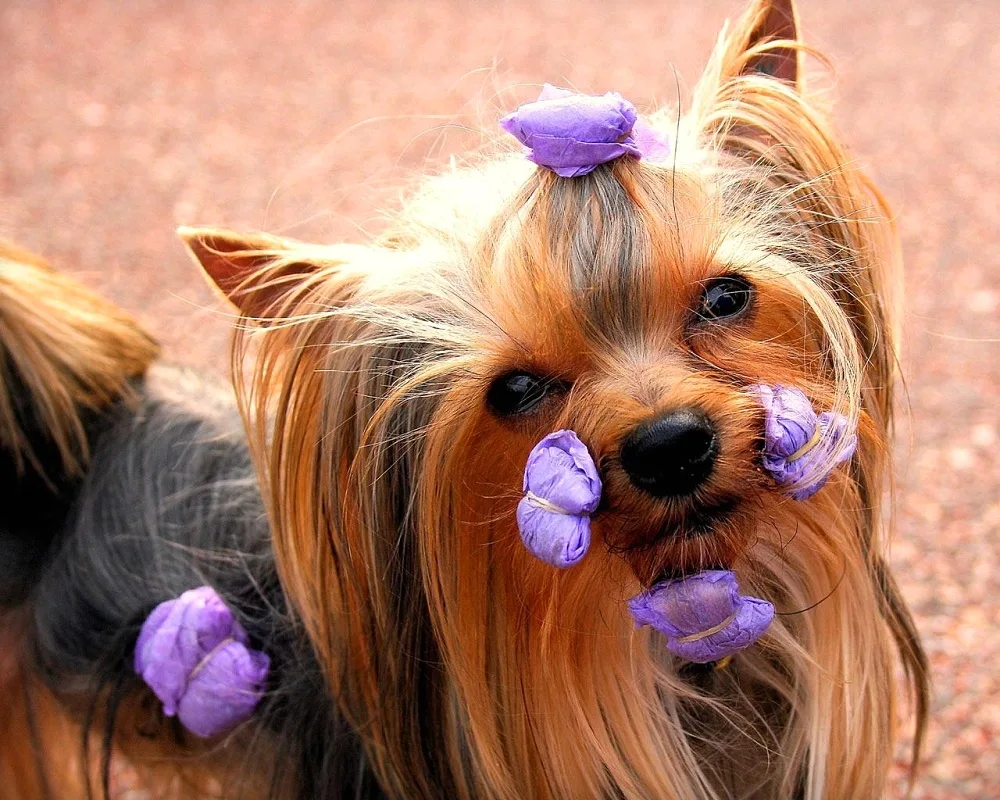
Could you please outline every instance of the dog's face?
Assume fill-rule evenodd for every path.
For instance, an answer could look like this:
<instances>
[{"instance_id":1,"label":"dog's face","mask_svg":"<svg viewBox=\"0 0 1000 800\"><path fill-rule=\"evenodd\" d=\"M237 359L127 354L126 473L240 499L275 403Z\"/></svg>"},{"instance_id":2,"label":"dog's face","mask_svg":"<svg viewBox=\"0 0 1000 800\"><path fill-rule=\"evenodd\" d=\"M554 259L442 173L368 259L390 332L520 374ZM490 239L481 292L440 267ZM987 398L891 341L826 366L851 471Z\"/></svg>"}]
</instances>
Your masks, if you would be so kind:
<instances>
[{"instance_id":1,"label":"dog's face","mask_svg":"<svg viewBox=\"0 0 1000 800\"><path fill-rule=\"evenodd\" d=\"M534 169L515 154L430 181L381 240L368 247L320 247L205 230L184 234L197 259L246 316L263 322L260 354L243 384L246 411L270 506L282 581L301 614L344 714L360 729L380 781L399 796L768 796L876 796L891 756L893 635L913 671L920 667L908 619L884 568L876 525L891 401L892 333L886 309L894 264L882 203L798 87L798 50L766 42L796 38L790 4L760 0L720 46L681 123L656 115L652 120L674 138L674 159L658 165L624 159L572 180ZM635 631L624 601L660 577L716 566L736 569L750 590L775 602L781 616L763 641L705 684L691 685L655 637ZM561 572L537 561L521 546L514 514L528 452L547 432L571 427L593 453L605 488L590 553L577 568ZM838 409L859 422L859 452L814 499L798 506L776 492L759 467L761 408L746 387L758 383L796 385L819 407Z\"/></svg>"},{"instance_id":2,"label":"dog's face","mask_svg":"<svg viewBox=\"0 0 1000 800\"><path fill-rule=\"evenodd\" d=\"M488 541L517 540L511 509L519 494L527 450L549 431L567 427L578 433L596 459L604 486L603 501L593 521L609 561L624 560L644 585L662 574L733 566L761 536L774 536L773 525L788 505L758 468L762 410L746 387L759 382L801 386L819 403L857 410L852 386L845 386L829 353L830 335L811 307L835 317L840 328L833 332L848 361L840 370L848 374L860 357L851 322L820 282L830 274L829 252L807 243L807 223L781 201L782 190L768 185L767 169L745 168L723 154L697 153L695 162L659 169L627 162L591 177L569 181L538 174L517 209L501 221L475 263L480 294L471 302L495 329L481 338L475 378L461 388L470 434L469 469L463 470L467 499L490 498L491 508L479 507L479 516L492 520ZM551 585L550 570L541 569L540 585ZM534 570L519 562L518 574L530 575Z\"/></svg>"}]
</instances>

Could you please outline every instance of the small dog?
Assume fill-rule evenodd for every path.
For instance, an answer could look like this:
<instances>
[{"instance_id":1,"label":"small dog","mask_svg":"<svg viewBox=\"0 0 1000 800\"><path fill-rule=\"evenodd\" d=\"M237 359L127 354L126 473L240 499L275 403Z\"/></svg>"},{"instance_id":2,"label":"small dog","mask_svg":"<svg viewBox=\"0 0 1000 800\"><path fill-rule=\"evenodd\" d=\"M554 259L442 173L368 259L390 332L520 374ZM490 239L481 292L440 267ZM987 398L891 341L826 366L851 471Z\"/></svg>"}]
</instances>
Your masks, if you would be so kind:
<instances>
[{"instance_id":1,"label":"small dog","mask_svg":"<svg viewBox=\"0 0 1000 800\"><path fill-rule=\"evenodd\" d=\"M38 428L58 445L45 456L21 448L13 485L49 457L67 473L90 447L90 466L47 540L33 543L11 617L25 617L18 681L26 688L23 726L50 753L35 707L103 732L104 777L86 751L74 768L81 785L106 784L112 741L162 795L442 798L871 798L883 796L897 738L900 665L913 705L916 765L927 714L928 670L918 635L886 562L882 499L890 462L898 256L888 210L802 84L795 10L789 0L755 0L741 20L723 34L683 119L657 112L649 123L672 147L666 162L622 157L568 179L510 153L429 179L382 237L368 245L317 246L205 228L180 231L199 264L242 314L232 355L249 452L229 412L198 409L199 391L177 392L178 377L139 379L153 354L126 361L104 403L73 400L53 413L63 421L95 408L97 422L74 422L68 435L50 417L31 425L0 405L5 443ZM202 743L162 715L131 669L130 653L145 615L158 603L202 583L214 586L272 662L267 694L249 721L226 737ZM709 568L731 569L778 613L766 636L725 665L686 665L629 617L627 599L659 581ZM514 518L527 454L547 432L572 428L587 445L604 483L590 553L574 568L560 571L529 557ZM746 385L790 385L857 424L858 449L817 494L798 504L777 491L761 467L762 412ZM49 380L16 359L12 396L46 409ZM639 431L669 418L684 436L641 438L641 458L622 456ZM656 465L695 462L709 466L683 478ZM67 786L70 777L47 778L41 757L35 785ZM251 476L252 452L264 502Z\"/></svg>"}]
</instances>

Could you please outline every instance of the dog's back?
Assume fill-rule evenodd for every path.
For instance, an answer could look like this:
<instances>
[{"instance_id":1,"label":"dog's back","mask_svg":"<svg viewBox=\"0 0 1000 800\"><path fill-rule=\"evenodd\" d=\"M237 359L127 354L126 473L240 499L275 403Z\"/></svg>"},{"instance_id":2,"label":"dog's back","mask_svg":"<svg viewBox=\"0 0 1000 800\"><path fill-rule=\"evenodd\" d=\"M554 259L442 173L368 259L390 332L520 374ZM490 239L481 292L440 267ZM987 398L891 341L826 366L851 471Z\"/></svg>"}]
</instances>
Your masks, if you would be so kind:
<instances>
[{"instance_id":1,"label":"dog's back","mask_svg":"<svg viewBox=\"0 0 1000 800\"><path fill-rule=\"evenodd\" d=\"M5 655L0 674L7 700L0 716L0 781L6 798L75 797L107 784L112 746L140 768L140 783L167 796L203 796L226 779L230 763L246 787L226 785L227 796L315 795L356 782L314 755L306 776L300 767L310 746L337 755L337 741L351 749L323 696L324 688L305 639L289 619L271 553L267 521L232 392L186 370L154 364L157 346L130 317L31 255L5 244L0 251L0 578L0 637ZM216 589L235 612L255 643L274 655L270 691L253 723L223 742L200 743L163 715L133 670L133 648L142 621L157 604L206 583ZM357 761L339 749L344 768L357 775ZM182 776L171 756L185 758ZM280 762L270 757L282 741Z\"/></svg>"}]
</instances>

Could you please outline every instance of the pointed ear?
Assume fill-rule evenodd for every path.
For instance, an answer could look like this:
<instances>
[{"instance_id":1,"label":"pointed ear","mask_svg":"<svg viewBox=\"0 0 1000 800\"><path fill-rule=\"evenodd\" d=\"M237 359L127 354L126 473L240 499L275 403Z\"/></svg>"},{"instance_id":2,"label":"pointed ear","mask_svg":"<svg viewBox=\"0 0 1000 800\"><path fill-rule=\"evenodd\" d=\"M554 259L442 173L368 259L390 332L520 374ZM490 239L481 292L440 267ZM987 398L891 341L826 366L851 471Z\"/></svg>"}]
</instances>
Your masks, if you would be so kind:
<instances>
[{"instance_id":1,"label":"pointed ear","mask_svg":"<svg viewBox=\"0 0 1000 800\"><path fill-rule=\"evenodd\" d=\"M801 54L798 47L782 46L781 42L798 43L798 23L794 0L754 0L734 32L738 52L744 55L739 67L740 74L758 74L770 76L798 88L800 83L800 66Z\"/></svg>"},{"instance_id":2,"label":"pointed ear","mask_svg":"<svg viewBox=\"0 0 1000 800\"><path fill-rule=\"evenodd\" d=\"M317 270L317 266L295 258L295 251L303 247L293 241L263 234L240 234L222 229L181 227L176 231L193 257L216 288L248 318L264 318L273 316L281 301L292 289Z\"/></svg>"},{"instance_id":3,"label":"pointed ear","mask_svg":"<svg viewBox=\"0 0 1000 800\"><path fill-rule=\"evenodd\" d=\"M802 106L810 100L804 90L801 63L806 47L799 38L794 0L752 0L743 16L733 25L724 27L707 66L694 91L689 115L695 131L723 137L714 141L721 147L758 158L762 151L776 143L789 143L790 126L803 112Z\"/></svg>"},{"instance_id":4,"label":"pointed ear","mask_svg":"<svg viewBox=\"0 0 1000 800\"><path fill-rule=\"evenodd\" d=\"M800 47L794 0L753 0L740 19L733 25L724 27L696 91L695 106L705 109L711 106L719 89L737 77L755 75L773 78L797 90L801 89Z\"/></svg>"}]
</instances>

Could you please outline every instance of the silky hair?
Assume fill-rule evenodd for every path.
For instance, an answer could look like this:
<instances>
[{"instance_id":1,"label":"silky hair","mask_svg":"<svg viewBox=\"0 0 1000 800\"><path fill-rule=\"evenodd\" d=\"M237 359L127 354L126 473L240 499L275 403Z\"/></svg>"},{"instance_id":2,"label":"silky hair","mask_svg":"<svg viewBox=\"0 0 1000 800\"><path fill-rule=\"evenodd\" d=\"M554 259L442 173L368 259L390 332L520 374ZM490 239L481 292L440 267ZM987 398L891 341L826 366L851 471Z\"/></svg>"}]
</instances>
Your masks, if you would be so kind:
<instances>
[{"instance_id":1,"label":"silky hair","mask_svg":"<svg viewBox=\"0 0 1000 800\"><path fill-rule=\"evenodd\" d=\"M664 165L623 159L581 178L560 179L508 152L429 178L381 237L369 245L320 246L206 230L182 231L197 258L244 314L232 357L237 387L268 511L281 583L312 644L332 698L359 736L379 784L392 797L526 798L537 797L805 798L882 796L898 739L900 666L914 722L913 766L919 757L928 710L927 666L919 638L887 563L883 500L890 468L899 260L890 211L803 85L759 66L776 57L781 70L802 59L799 41L764 35L776 4L759 0L721 39L683 119L656 112L650 120L673 140L673 157ZM634 628L624 603L668 567L683 572L722 564L738 570L744 590L773 601L779 614L765 637L724 670L696 670L676 664L657 635ZM580 566L559 573L535 561L521 548L514 520L524 458L541 435L566 426L580 433L603 472L607 503L594 517L595 545ZM658 410L694 405L719 424L724 449L706 495L740 500L709 536L647 536L648 531L693 531L697 520L679 505L655 502L629 486L615 455L622 436ZM858 452L815 498L799 505L777 494L755 465L762 417L746 385L760 382L798 386L820 407L838 410L858 425ZM754 313L728 327L698 325L690 311L705 280L735 272L754 285ZM525 419L498 419L483 400L491 381L513 369L528 369L563 387Z\"/></svg>"},{"instance_id":2,"label":"silky hair","mask_svg":"<svg viewBox=\"0 0 1000 800\"><path fill-rule=\"evenodd\" d=\"M44 430L58 454L59 470L80 477L87 468L89 452L83 415L97 410L122 397L133 394L130 381L143 374L158 354L158 346L137 324L133 318L94 293L56 271L38 257L9 242L0 240L0 439L0 444L12 455L19 470L45 468L30 443L26 425ZM38 409L38 420L23 420L14 396L22 392L28 399L21 404Z\"/></svg>"}]
</instances>

